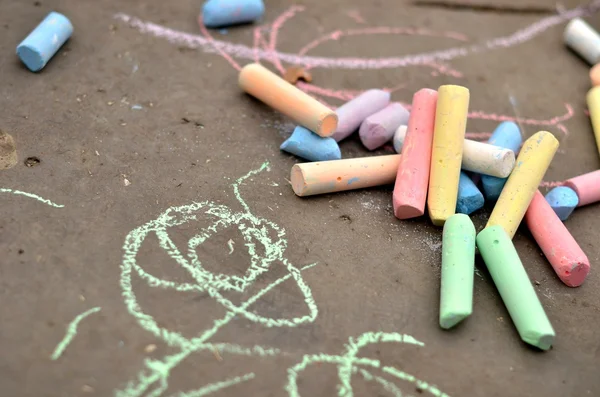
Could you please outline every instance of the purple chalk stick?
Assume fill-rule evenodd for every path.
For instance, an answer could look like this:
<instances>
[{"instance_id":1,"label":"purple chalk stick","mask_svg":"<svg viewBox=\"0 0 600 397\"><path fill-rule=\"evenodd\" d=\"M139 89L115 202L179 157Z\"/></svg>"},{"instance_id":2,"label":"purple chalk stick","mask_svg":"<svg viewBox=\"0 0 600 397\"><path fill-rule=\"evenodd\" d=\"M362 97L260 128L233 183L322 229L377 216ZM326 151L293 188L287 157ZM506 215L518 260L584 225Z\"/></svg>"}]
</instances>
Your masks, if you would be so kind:
<instances>
[{"instance_id":1,"label":"purple chalk stick","mask_svg":"<svg viewBox=\"0 0 600 397\"><path fill-rule=\"evenodd\" d=\"M338 116L338 126L336 132L331 136L338 142L346 138L359 128L360 124L368 117L376 113L386 107L390 101L390 93L379 89L372 89L365 92L341 106L335 111Z\"/></svg>"},{"instance_id":2,"label":"purple chalk stick","mask_svg":"<svg viewBox=\"0 0 600 397\"><path fill-rule=\"evenodd\" d=\"M360 138L365 147L370 150L374 150L387 142L393 138L395 132L399 126L407 124L410 114L400 103L391 103L382 110L366 118L361 125L359 131Z\"/></svg>"}]
</instances>

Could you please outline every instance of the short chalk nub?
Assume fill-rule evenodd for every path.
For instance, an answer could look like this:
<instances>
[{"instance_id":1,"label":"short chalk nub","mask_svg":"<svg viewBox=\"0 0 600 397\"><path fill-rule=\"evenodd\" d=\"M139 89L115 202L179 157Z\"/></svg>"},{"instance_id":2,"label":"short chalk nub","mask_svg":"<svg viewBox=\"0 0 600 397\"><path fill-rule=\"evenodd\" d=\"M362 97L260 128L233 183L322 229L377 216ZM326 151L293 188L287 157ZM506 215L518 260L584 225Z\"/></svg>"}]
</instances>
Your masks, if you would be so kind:
<instances>
[{"instance_id":1,"label":"short chalk nub","mask_svg":"<svg viewBox=\"0 0 600 397\"><path fill-rule=\"evenodd\" d=\"M42 70L50 59L54 56L59 49L71 36L73 32L73 26L67 17L57 12L50 12L40 24L17 46L16 53L29 70L35 72Z\"/></svg>"},{"instance_id":2,"label":"short chalk nub","mask_svg":"<svg viewBox=\"0 0 600 397\"><path fill-rule=\"evenodd\" d=\"M439 321L441 328L447 329L451 328L472 314L475 250L475 237L476 233L474 225L468 216L463 214L455 214L446 221L443 228L441 286L440 293L440 312Z\"/></svg>"},{"instance_id":3,"label":"short chalk nub","mask_svg":"<svg viewBox=\"0 0 600 397\"><path fill-rule=\"evenodd\" d=\"M338 108L336 111L338 118L338 128L332 136L338 142L349 136L358 129L361 123L368 117L378 112L386 107L390 102L390 93L379 89L372 89L366 91Z\"/></svg>"},{"instance_id":4,"label":"short chalk nub","mask_svg":"<svg viewBox=\"0 0 600 397\"><path fill-rule=\"evenodd\" d=\"M549 320L539 300L524 268L510 237L501 226L489 226L479 233L476 239L477 246L498 291L522 340L527 343L543 350L548 350L554 341L555 333Z\"/></svg>"},{"instance_id":5,"label":"short chalk nub","mask_svg":"<svg viewBox=\"0 0 600 397\"><path fill-rule=\"evenodd\" d=\"M396 153L400 154L403 146L408 126L406 125L402 125L395 131L393 139L393 143L394 149Z\"/></svg>"},{"instance_id":6,"label":"short chalk nub","mask_svg":"<svg viewBox=\"0 0 600 397\"><path fill-rule=\"evenodd\" d=\"M580 56L590 64L595 65L600 59L600 36L597 31L580 18L573 18L566 26L564 32L564 38L565 44L576 52Z\"/></svg>"},{"instance_id":7,"label":"short chalk nub","mask_svg":"<svg viewBox=\"0 0 600 397\"><path fill-rule=\"evenodd\" d=\"M395 132L400 125L407 124L410 114L400 103L391 103L383 109L376 113L366 118L362 123L359 130L360 139L365 147L370 150L374 150L383 145L393 138Z\"/></svg>"},{"instance_id":8,"label":"short chalk nub","mask_svg":"<svg viewBox=\"0 0 600 397\"><path fill-rule=\"evenodd\" d=\"M263 0L209 0L202 6L202 21L206 27L212 28L223 27L239 24L250 23L260 19L264 13L265 9Z\"/></svg>"},{"instance_id":9,"label":"short chalk nub","mask_svg":"<svg viewBox=\"0 0 600 397\"><path fill-rule=\"evenodd\" d=\"M297 126L290 137L281 144L280 149L287 152L310 161L320 161L337 160L341 159L341 151L336 141L330 137L324 138L317 135L311 131L301 126Z\"/></svg>"},{"instance_id":10,"label":"short chalk nub","mask_svg":"<svg viewBox=\"0 0 600 397\"><path fill-rule=\"evenodd\" d=\"M567 220L577 205L579 201L577 194L573 189L563 186L559 186L549 191L545 197L545 199L561 221Z\"/></svg>"},{"instance_id":11,"label":"short chalk nub","mask_svg":"<svg viewBox=\"0 0 600 397\"><path fill-rule=\"evenodd\" d=\"M456 210L457 213L468 215L482 208L485 202L483 195L469 176L465 173L461 171L459 182L458 194Z\"/></svg>"}]
</instances>

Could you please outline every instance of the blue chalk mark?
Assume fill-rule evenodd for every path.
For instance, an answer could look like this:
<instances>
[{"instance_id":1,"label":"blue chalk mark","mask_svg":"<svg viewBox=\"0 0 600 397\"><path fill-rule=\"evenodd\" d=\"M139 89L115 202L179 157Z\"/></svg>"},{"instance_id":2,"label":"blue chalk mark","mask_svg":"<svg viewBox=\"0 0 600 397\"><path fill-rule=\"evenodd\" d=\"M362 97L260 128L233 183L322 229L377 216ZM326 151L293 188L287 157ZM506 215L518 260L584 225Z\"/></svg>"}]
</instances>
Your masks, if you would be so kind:
<instances>
[{"instance_id":1,"label":"blue chalk mark","mask_svg":"<svg viewBox=\"0 0 600 397\"><path fill-rule=\"evenodd\" d=\"M359 178L358 177L354 177L350 179L349 179L347 184L350 185L355 182L358 182L359 180Z\"/></svg>"},{"instance_id":2,"label":"blue chalk mark","mask_svg":"<svg viewBox=\"0 0 600 397\"><path fill-rule=\"evenodd\" d=\"M518 153L522 143L522 138L520 130L517 124L513 122L507 121L499 124L488 141L489 144L509 149L516 153ZM481 178L482 185L486 200L493 201L497 200L506 182L507 178L500 178L487 175L482 175ZM519 167L521 162L516 166Z\"/></svg>"},{"instance_id":3,"label":"blue chalk mark","mask_svg":"<svg viewBox=\"0 0 600 397\"><path fill-rule=\"evenodd\" d=\"M209 0L203 5L202 12L202 16L203 22L206 27L212 28L228 26L238 24L249 23L261 18L265 10L264 4L262 0Z\"/></svg>"},{"instance_id":4,"label":"blue chalk mark","mask_svg":"<svg viewBox=\"0 0 600 397\"><path fill-rule=\"evenodd\" d=\"M337 160L341 159L341 152L338 144L332 137L324 138L301 126L297 126L290 137L281 144L280 149L310 161L318 161Z\"/></svg>"},{"instance_id":5,"label":"blue chalk mark","mask_svg":"<svg viewBox=\"0 0 600 397\"><path fill-rule=\"evenodd\" d=\"M549 191L545 197L546 200L550 205L561 221L567 220L570 215L579 203L578 196L574 190L565 186L560 186Z\"/></svg>"},{"instance_id":6,"label":"blue chalk mark","mask_svg":"<svg viewBox=\"0 0 600 397\"><path fill-rule=\"evenodd\" d=\"M456 212L468 215L483 207L484 203L484 197L468 175L462 172L460 174Z\"/></svg>"},{"instance_id":7,"label":"blue chalk mark","mask_svg":"<svg viewBox=\"0 0 600 397\"><path fill-rule=\"evenodd\" d=\"M35 72L40 71L55 54L59 49L71 36L73 32L73 26L67 17L57 12L50 12L42 22L17 46L16 53L29 70Z\"/></svg>"}]
</instances>

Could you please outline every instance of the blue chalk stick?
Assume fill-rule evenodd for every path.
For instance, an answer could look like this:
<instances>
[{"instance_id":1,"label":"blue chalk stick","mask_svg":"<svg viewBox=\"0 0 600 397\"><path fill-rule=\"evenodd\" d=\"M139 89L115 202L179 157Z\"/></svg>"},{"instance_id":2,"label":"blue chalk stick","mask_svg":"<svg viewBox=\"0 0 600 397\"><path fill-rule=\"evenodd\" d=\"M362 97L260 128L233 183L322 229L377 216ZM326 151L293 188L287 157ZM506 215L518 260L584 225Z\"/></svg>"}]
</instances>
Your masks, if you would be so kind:
<instances>
[{"instance_id":1,"label":"blue chalk stick","mask_svg":"<svg viewBox=\"0 0 600 397\"><path fill-rule=\"evenodd\" d=\"M567 220L570 215L579 203L578 196L574 190L565 186L561 186L553 189L548 192L545 198L559 218L563 221Z\"/></svg>"},{"instance_id":2,"label":"blue chalk stick","mask_svg":"<svg viewBox=\"0 0 600 397\"><path fill-rule=\"evenodd\" d=\"M232 25L252 22L260 18L264 13L265 8L262 0L209 0L203 5L202 12L202 19L205 26L210 28L221 27Z\"/></svg>"},{"instance_id":3,"label":"blue chalk stick","mask_svg":"<svg viewBox=\"0 0 600 397\"><path fill-rule=\"evenodd\" d=\"M280 149L310 161L319 161L336 160L341 159L341 152L337 142L331 137L324 138L301 126L297 126L290 137L281 144Z\"/></svg>"},{"instance_id":4,"label":"blue chalk stick","mask_svg":"<svg viewBox=\"0 0 600 397\"><path fill-rule=\"evenodd\" d=\"M502 122L497 127L488 141L489 144L512 150L516 154L519 150L522 143L522 138L520 130L517 124L513 122ZM487 175L482 175L481 178L483 190L486 200L493 201L497 200L506 182L507 178L500 178Z\"/></svg>"},{"instance_id":5,"label":"blue chalk stick","mask_svg":"<svg viewBox=\"0 0 600 397\"><path fill-rule=\"evenodd\" d=\"M456 212L468 215L483 207L484 203L484 197L472 180L466 173L462 172L460 174Z\"/></svg>"},{"instance_id":6,"label":"blue chalk stick","mask_svg":"<svg viewBox=\"0 0 600 397\"><path fill-rule=\"evenodd\" d=\"M40 71L55 54L59 49L71 36L73 32L73 26L67 17L57 12L50 12L42 22L17 46L16 53L29 70L35 72Z\"/></svg>"}]
</instances>

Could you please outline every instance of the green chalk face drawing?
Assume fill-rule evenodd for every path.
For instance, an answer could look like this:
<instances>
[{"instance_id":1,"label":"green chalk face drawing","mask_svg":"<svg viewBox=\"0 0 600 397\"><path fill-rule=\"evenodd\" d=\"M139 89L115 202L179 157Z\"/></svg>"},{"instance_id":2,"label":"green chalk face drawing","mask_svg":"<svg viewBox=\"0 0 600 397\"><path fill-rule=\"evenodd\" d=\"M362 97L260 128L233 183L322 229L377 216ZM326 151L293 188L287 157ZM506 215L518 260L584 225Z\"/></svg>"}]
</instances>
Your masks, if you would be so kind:
<instances>
[{"instance_id":1,"label":"green chalk face drawing","mask_svg":"<svg viewBox=\"0 0 600 397\"><path fill-rule=\"evenodd\" d=\"M283 352L277 348L260 346L243 346L233 343L209 343L219 330L237 317L268 327L291 327L314 322L319 314L310 289L301 273L317 264L312 264L299 268L290 263L284 255L287 245L284 229L272 222L254 215L240 193L240 186L250 177L268 169L268 162L233 182L233 193L243 209L238 213L226 206L207 201L169 208L155 219L137 228L128 234L125 240L120 282L127 309L143 329L178 351L159 360L147 359L144 368L123 389L115 391L115 395L124 397L145 396L160 396L167 391L170 372L192 354L203 351L214 351L238 355L264 357L279 356L292 357L297 354ZM301 373L310 365L320 363L337 364L340 379L339 396L353 396L350 377L357 372L367 381L375 381L395 397L403 394L388 378L395 378L416 384L421 389L439 397L446 396L436 388L392 367L383 366L376 360L356 357L358 350L368 344L384 342L407 343L422 346L422 343L407 335L378 333L360 335L356 342L351 338L344 355L309 354L302 357L300 363L288 369L288 380L284 390L292 397L300 396L296 382ZM132 282L132 277L143 280L148 287L174 290L182 292L201 292L207 294L227 310L222 318L214 319L213 325L192 337L187 337L176 331L161 327L151 315L145 312L137 298ZM210 238L231 227L236 227L243 238L250 260L248 269L242 277L208 271L200 260L196 249ZM250 307L275 288L288 280L294 280L304 299L305 311L292 318L271 318L251 311ZM161 248L190 278L186 283L162 279L147 272L138 261L138 252L149 234L155 235ZM285 274L237 305L223 295L226 291L247 292L257 278L275 266L284 266ZM198 389L176 395L182 397L195 397L204 396L255 379L255 373L246 373L205 385ZM184 250L177 246L169 234L170 229L190 223L208 220L213 221L188 240ZM230 253L235 249L231 239L224 249ZM370 373L374 368L382 373L377 375Z\"/></svg>"}]
</instances>

